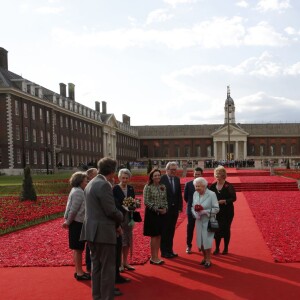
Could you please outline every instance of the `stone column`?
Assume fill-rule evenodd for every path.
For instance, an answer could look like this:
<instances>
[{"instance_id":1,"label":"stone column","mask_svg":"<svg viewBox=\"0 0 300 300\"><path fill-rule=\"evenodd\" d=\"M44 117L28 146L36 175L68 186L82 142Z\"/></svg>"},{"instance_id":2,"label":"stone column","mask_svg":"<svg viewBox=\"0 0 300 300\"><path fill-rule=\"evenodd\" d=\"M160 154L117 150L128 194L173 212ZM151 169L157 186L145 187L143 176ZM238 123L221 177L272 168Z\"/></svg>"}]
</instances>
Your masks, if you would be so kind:
<instances>
[{"instance_id":1,"label":"stone column","mask_svg":"<svg viewBox=\"0 0 300 300\"><path fill-rule=\"evenodd\" d=\"M226 161L226 156L225 147L225 143L223 140L222 145L222 160L224 160L225 159Z\"/></svg>"},{"instance_id":2,"label":"stone column","mask_svg":"<svg viewBox=\"0 0 300 300\"><path fill-rule=\"evenodd\" d=\"M235 141L235 150L234 159L237 160L239 159L238 154L239 154L238 147L238 141Z\"/></svg>"},{"instance_id":3,"label":"stone column","mask_svg":"<svg viewBox=\"0 0 300 300\"><path fill-rule=\"evenodd\" d=\"M247 143L248 142L244 141L244 155L243 159L246 159L247 155Z\"/></svg>"}]
</instances>

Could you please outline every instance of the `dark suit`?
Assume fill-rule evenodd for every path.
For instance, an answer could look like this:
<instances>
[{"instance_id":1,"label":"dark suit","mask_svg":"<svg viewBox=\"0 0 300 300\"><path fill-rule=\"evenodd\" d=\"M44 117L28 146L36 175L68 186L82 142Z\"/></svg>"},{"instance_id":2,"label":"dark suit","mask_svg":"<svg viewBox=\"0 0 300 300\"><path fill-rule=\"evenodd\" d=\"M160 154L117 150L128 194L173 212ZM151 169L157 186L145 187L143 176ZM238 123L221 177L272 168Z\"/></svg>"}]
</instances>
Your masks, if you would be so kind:
<instances>
[{"instance_id":1,"label":"dark suit","mask_svg":"<svg viewBox=\"0 0 300 300\"><path fill-rule=\"evenodd\" d=\"M184 199L187 204L187 208L186 211L188 219L187 228L187 240L186 242L188 247L192 247L193 234L195 225L195 219L191 211L193 201L193 197L195 190L194 184L193 183L193 179L185 184L184 191Z\"/></svg>"},{"instance_id":2,"label":"dark suit","mask_svg":"<svg viewBox=\"0 0 300 300\"><path fill-rule=\"evenodd\" d=\"M160 247L162 255L173 254L173 242L175 231L177 221L179 213L179 211L182 211L182 193L181 189L180 180L178 176L174 176L174 193L169 179L169 178L166 174L161 176L160 183L166 185L167 195L168 209L166 215L166 223L163 229L161 237L161 243Z\"/></svg>"},{"instance_id":3,"label":"dark suit","mask_svg":"<svg viewBox=\"0 0 300 300\"><path fill-rule=\"evenodd\" d=\"M116 249L116 227L123 219L123 215L116 207L110 183L106 181L105 177L101 175L97 175L94 179L90 181L84 191L86 198L85 220L84 221L81 234L81 240L85 240L88 241L91 252L92 268L92 295L94 300L103 299L114 299L115 269L116 261L116 257L115 253Z\"/></svg>"}]
</instances>

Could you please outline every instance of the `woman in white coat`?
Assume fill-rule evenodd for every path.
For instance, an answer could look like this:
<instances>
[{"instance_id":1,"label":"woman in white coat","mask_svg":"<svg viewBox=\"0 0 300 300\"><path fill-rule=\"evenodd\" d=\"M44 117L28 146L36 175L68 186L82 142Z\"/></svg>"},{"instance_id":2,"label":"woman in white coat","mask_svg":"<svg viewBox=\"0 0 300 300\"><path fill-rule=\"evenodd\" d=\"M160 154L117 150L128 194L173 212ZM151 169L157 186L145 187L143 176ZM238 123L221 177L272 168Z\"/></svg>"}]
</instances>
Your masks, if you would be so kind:
<instances>
[{"instance_id":1,"label":"woman in white coat","mask_svg":"<svg viewBox=\"0 0 300 300\"><path fill-rule=\"evenodd\" d=\"M195 187L195 191L193 196L192 213L196 220L197 243L199 250L203 252L204 258L200 264L207 268L211 267L211 250L213 242L214 237L214 233L207 230L208 222L209 218L213 219L219 211L219 206L217 198L215 193L207 189L208 182L202 177L197 177L193 182Z\"/></svg>"}]
</instances>

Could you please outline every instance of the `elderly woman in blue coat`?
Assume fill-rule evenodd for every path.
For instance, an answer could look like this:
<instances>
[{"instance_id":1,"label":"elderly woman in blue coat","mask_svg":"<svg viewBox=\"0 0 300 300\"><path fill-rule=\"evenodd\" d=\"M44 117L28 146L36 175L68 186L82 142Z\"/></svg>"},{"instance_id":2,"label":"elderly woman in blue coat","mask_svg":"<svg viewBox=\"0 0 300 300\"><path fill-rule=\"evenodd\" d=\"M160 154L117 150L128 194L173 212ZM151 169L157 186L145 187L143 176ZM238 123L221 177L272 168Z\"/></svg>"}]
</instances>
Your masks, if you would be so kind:
<instances>
[{"instance_id":1,"label":"elderly woman in blue coat","mask_svg":"<svg viewBox=\"0 0 300 300\"><path fill-rule=\"evenodd\" d=\"M208 182L202 177L197 177L193 182L195 187L195 191L193 197L193 202L191 211L196 220L197 243L199 250L203 252L204 258L200 264L207 268L211 267L211 250L214 237L214 233L207 230L209 218L213 219L219 211L219 204L215 193L207 189Z\"/></svg>"}]
</instances>

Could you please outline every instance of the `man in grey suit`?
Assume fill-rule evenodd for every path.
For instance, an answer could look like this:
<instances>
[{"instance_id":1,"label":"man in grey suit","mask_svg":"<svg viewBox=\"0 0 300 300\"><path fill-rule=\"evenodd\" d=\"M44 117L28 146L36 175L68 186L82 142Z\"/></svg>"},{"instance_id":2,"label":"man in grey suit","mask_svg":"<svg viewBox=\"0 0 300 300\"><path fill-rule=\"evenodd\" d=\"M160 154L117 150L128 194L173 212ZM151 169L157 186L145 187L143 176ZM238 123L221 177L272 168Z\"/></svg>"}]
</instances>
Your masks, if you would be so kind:
<instances>
[{"instance_id":1,"label":"man in grey suit","mask_svg":"<svg viewBox=\"0 0 300 300\"><path fill-rule=\"evenodd\" d=\"M94 300L110 300L114 299L115 272L116 266L116 242L117 232L123 219L123 214L117 209L113 195L111 182L115 173L117 164L115 160L106 157L99 160L98 165L98 175L90 181L84 191L86 199L85 219L83 225L81 235L81 240L87 241L89 245L91 253L92 269L92 295Z\"/></svg>"}]
</instances>

